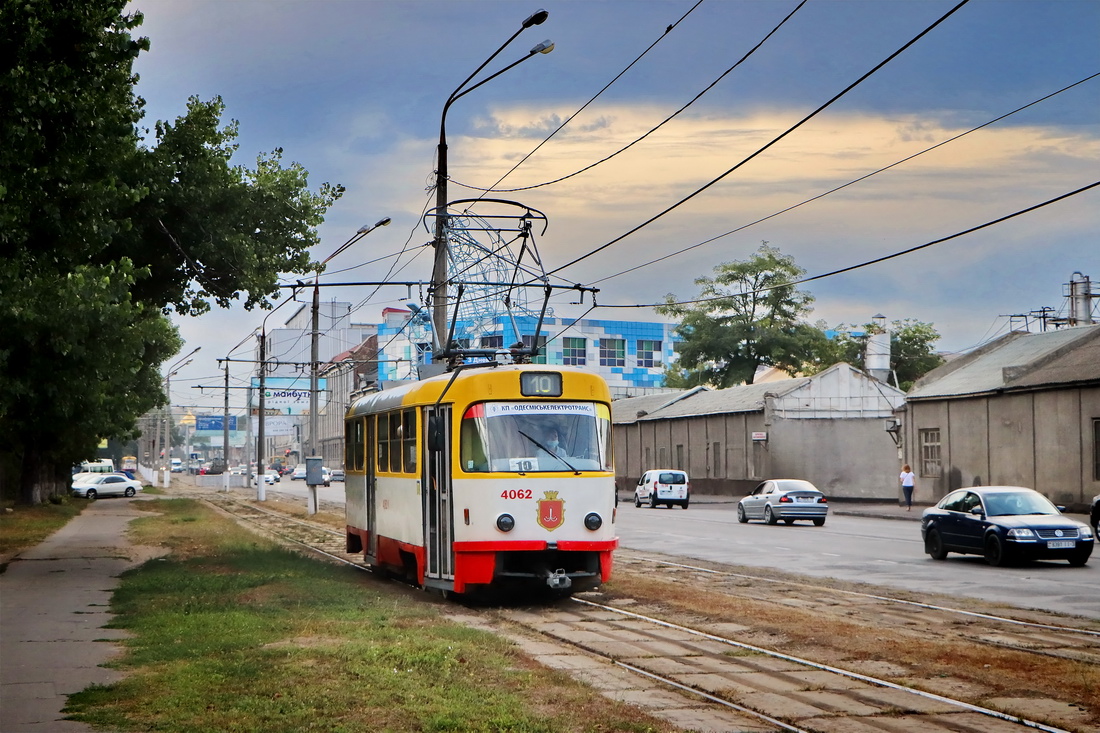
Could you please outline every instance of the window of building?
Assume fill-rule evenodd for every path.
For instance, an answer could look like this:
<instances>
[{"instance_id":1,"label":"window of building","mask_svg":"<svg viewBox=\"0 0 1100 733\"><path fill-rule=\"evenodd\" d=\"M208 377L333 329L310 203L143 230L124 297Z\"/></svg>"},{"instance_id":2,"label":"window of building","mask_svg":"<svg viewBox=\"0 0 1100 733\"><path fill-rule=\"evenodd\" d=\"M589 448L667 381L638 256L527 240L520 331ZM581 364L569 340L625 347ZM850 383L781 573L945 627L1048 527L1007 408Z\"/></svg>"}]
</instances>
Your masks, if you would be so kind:
<instances>
[{"instance_id":1,"label":"window of building","mask_svg":"<svg viewBox=\"0 0 1100 733\"><path fill-rule=\"evenodd\" d=\"M480 339L480 347L484 349L498 349L503 348L503 335L493 335L491 336L482 336Z\"/></svg>"},{"instance_id":2,"label":"window of building","mask_svg":"<svg viewBox=\"0 0 1100 733\"><path fill-rule=\"evenodd\" d=\"M539 352L537 356L533 358L531 363L540 364L546 364L547 360L545 347L546 343L546 336L538 336L537 344L539 348ZM525 348L530 349L536 343L531 335L523 335L523 343Z\"/></svg>"},{"instance_id":3,"label":"window of building","mask_svg":"<svg viewBox=\"0 0 1100 733\"><path fill-rule=\"evenodd\" d=\"M1093 419L1094 446L1093 450L1094 460L1094 481L1100 481L1100 419Z\"/></svg>"},{"instance_id":4,"label":"window of building","mask_svg":"<svg viewBox=\"0 0 1100 733\"><path fill-rule=\"evenodd\" d=\"M600 366L622 367L625 366L625 340L621 339L599 339L600 357Z\"/></svg>"},{"instance_id":5,"label":"window of building","mask_svg":"<svg viewBox=\"0 0 1100 733\"><path fill-rule=\"evenodd\" d=\"M667 466L667 447L663 446L658 448L658 459L660 466L664 467Z\"/></svg>"},{"instance_id":6,"label":"window of building","mask_svg":"<svg viewBox=\"0 0 1100 733\"><path fill-rule=\"evenodd\" d=\"M655 340L637 340L637 359L638 367L650 368L659 366L662 352L662 342Z\"/></svg>"},{"instance_id":7,"label":"window of building","mask_svg":"<svg viewBox=\"0 0 1100 733\"><path fill-rule=\"evenodd\" d=\"M675 446L676 450L676 463L675 467L679 470L684 470L684 447L681 443Z\"/></svg>"},{"instance_id":8,"label":"window of building","mask_svg":"<svg viewBox=\"0 0 1100 733\"><path fill-rule=\"evenodd\" d=\"M573 338L567 337L563 339L563 364L582 366L586 364L586 339L582 338Z\"/></svg>"},{"instance_id":9,"label":"window of building","mask_svg":"<svg viewBox=\"0 0 1100 733\"><path fill-rule=\"evenodd\" d=\"M920 476L925 477L938 477L942 475L941 447L940 428L919 430L920 448Z\"/></svg>"}]
</instances>

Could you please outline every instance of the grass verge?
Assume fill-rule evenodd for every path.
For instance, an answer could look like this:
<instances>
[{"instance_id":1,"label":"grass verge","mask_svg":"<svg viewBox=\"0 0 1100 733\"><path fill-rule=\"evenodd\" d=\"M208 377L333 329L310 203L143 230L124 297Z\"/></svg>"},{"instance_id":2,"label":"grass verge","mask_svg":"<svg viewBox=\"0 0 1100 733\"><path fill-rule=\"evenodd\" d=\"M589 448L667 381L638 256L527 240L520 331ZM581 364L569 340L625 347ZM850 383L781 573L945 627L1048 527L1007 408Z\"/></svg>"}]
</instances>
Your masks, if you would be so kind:
<instances>
[{"instance_id":1,"label":"grass verge","mask_svg":"<svg viewBox=\"0 0 1100 733\"><path fill-rule=\"evenodd\" d=\"M379 581L355 570L309 559L259 538L195 501L175 499L150 502L160 514L131 523L136 542L168 545L170 554L125 574L112 602L116 626L131 631L126 654L112 665L130 674L118 684L91 687L71 697L66 713L95 726L117 730L198 731L480 731L663 731L671 729L634 708L607 700L563 674L537 666L504 639L443 620L440 610L446 608L413 591Z\"/></svg>"},{"instance_id":2,"label":"grass verge","mask_svg":"<svg viewBox=\"0 0 1100 733\"><path fill-rule=\"evenodd\" d=\"M66 498L59 504L47 503L34 506L11 505L12 512L0 511L0 555L5 556L15 553L37 544L56 531L81 512L86 505L86 500Z\"/></svg>"}]
</instances>

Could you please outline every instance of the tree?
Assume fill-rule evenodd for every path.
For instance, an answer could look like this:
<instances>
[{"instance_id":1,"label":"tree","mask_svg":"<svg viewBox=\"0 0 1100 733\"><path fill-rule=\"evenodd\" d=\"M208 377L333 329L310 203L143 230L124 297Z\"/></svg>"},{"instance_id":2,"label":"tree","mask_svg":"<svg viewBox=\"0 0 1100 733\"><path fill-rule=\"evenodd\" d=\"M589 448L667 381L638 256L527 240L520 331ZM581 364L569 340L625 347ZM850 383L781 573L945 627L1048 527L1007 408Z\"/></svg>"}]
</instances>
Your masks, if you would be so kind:
<instances>
[{"instance_id":1,"label":"tree","mask_svg":"<svg viewBox=\"0 0 1100 733\"><path fill-rule=\"evenodd\" d=\"M894 320L888 329L890 334L890 367L897 380L897 386L904 391L908 391L916 380L943 363L943 358L933 352L934 344L941 337L932 324L912 319ZM837 363L845 362L865 370L865 351L869 334L875 333L879 327L871 323L859 327L842 324L831 330L824 322L818 322L818 327L826 337L817 342L816 350L802 367L805 374L815 374Z\"/></svg>"},{"instance_id":2,"label":"tree","mask_svg":"<svg viewBox=\"0 0 1100 733\"><path fill-rule=\"evenodd\" d=\"M673 294L666 295L666 304L656 311L680 320L676 330L681 339L679 366L686 370L685 383L706 383L719 387L752 382L759 366L775 366L793 375L813 352L814 344L823 337L818 330L798 319L812 311L813 297L788 284L806 273L792 259L764 241L750 260L721 263L714 268L715 278L703 277L694 280L701 290L692 303L681 304Z\"/></svg>"},{"instance_id":3,"label":"tree","mask_svg":"<svg viewBox=\"0 0 1100 733\"><path fill-rule=\"evenodd\" d=\"M278 272L311 272L307 249L317 242L316 227L343 188L324 184L316 194L308 190L305 170L295 163L283 168L280 149L259 159L255 170L230 165L237 125L220 126L221 100L190 102L187 113L173 124L156 123L155 145L147 145L138 133L143 101L133 95L132 63L149 41L131 36L142 15L122 15L124 0L90 0L62 3L45 0L20 0L0 7L0 100L0 126L6 137L0 152L0 246L5 262L0 274L0 464L0 490L29 504L68 490L69 465L92 456L101 438L132 438L138 416L165 402L159 368L182 344L166 313L197 314L209 310L211 301L224 308L246 291L245 308L266 307L278 293Z\"/></svg>"}]
</instances>

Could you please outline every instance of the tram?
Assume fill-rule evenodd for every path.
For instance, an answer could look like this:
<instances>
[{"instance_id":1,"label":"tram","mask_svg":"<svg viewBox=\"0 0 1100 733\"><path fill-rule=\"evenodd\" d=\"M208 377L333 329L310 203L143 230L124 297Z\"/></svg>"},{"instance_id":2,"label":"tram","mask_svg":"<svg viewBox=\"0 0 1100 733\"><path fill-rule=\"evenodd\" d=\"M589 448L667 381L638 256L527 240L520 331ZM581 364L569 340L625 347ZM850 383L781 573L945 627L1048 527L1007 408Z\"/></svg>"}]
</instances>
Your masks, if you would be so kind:
<instances>
[{"instance_id":1,"label":"tram","mask_svg":"<svg viewBox=\"0 0 1100 733\"><path fill-rule=\"evenodd\" d=\"M601 376L572 367L492 363L459 365L454 371L359 397L345 413L346 551L363 554L368 564L428 588L459 595L495 591L548 590L560 596L595 587L611 578L613 552L617 546L609 391Z\"/></svg>"}]
</instances>

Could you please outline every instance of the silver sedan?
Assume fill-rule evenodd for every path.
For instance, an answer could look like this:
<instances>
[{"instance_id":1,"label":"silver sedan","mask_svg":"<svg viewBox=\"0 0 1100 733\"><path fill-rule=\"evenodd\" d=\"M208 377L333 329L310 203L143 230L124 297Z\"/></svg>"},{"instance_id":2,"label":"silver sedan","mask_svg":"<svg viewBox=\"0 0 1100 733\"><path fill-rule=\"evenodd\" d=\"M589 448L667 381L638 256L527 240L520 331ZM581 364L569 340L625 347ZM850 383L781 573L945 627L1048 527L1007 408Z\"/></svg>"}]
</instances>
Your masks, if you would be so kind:
<instances>
[{"instance_id":1,"label":"silver sedan","mask_svg":"<svg viewBox=\"0 0 1100 733\"><path fill-rule=\"evenodd\" d=\"M798 520L812 520L816 526L824 525L828 511L827 497L809 481L794 479L773 479L762 482L752 493L739 501L737 511L738 521L744 523L752 519L760 519L769 524L776 524L780 519L789 525Z\"/></svg>"}]
</instances>

